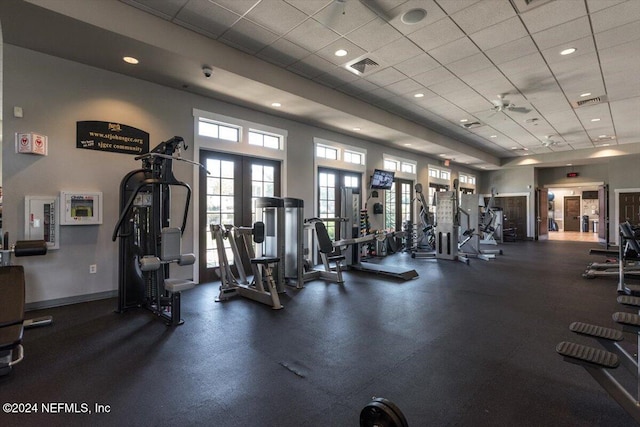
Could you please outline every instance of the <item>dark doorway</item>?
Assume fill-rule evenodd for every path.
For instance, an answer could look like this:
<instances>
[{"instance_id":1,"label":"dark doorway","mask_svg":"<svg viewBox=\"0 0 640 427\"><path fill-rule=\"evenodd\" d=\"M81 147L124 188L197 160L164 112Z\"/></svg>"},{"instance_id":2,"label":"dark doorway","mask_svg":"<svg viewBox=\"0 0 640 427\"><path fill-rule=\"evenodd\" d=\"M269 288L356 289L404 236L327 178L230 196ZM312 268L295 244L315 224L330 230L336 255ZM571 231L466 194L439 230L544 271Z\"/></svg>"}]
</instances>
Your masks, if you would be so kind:
<instances>
[{"instance_id":1,"label":"dark doorway","mask_svg":"<svg viewBox=\"0 0 640 427\"><path fill-rule=\"evenodd\" d=\"M619 223L627 221L634 225L640 222L639 212L640 214L640 193L634 192L636 193L619 193L619 204L620 208L619 213Z\"/></svg>"},{"instance_id":2,"label":"dark doorway","mask_svg":"<svg viewBox=\"0 0 640 427\"><path fill-rule=\"evenodd\" d=\"M564 216L563 220L564 226L563 225L564 231L571 231L580 232L580 216L581 212L580 201L580 196L564 196Z\"/></svg>"},{"instance_id":3,"label":"dark doorway","mask_svg":"<svg viewBox=\"0 0 640 427\"><path fill-rule=\"evenodd\" d=\"M527 200L526 196L507 196L503 197L495 197L495 208L502 208L503 218L503 229L516 229L516 239L523 240L527 238Z\"/></svg>"}]
</instances>

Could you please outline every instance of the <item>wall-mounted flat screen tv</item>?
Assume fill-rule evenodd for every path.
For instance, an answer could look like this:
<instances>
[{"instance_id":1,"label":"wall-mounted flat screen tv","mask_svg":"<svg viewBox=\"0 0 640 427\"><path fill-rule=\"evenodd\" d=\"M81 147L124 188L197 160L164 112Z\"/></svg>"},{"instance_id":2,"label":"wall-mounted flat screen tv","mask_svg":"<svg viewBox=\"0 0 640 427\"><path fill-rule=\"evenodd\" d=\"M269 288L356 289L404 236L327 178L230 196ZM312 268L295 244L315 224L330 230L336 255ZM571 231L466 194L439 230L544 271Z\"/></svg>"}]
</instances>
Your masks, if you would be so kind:
<instances>
[{"instance_id":1,"label":"wall-mounted flat screen tv","mask_svg":"<svg viewBox=\"0 0 640 427\"><path fill-rule=\"evenodd\" d=\"M394 172L390 171L375 169L371 178L371 189L376 189L387 190L391 189L394 177Z\"/></svg>"}]
</instances>

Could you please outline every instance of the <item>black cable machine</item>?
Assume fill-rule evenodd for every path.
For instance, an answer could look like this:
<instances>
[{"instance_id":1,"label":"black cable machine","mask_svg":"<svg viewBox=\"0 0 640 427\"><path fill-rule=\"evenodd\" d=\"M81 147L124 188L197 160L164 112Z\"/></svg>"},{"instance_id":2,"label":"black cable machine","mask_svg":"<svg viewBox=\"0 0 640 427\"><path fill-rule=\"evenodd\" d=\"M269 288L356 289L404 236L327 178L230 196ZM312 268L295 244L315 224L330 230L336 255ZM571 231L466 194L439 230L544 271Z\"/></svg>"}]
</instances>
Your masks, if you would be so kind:
<instances>
[{"instance_id":1,"label":"black cable machine","mask_svg":"<svg viewBox=\"0 0 640 427\"><path fill-rule=\"evenodd\" d=\"M169 264L176 261L178 265L188 265L196 262L193 254L181 255L180 250L180 238L186 226L191 195L191 189L188 184L176 179L172 170L173 160L183 161L203 167L199 164L179 157L180 150L187 148L182 137L177 136L161 143L148 153L134 158L142 161L142 168L129 172L123 179L120 186L120 215L112 236L114 242L119 236L119 268L118 313L133 308L142 307L149 310L173 326L184 323L180 317L180 291L196 286L191 280L169 279ZM182 187L186 189L186 198L181 227L170 227L171 187ZM177 157L172 156L177 152Z\"/></svg>"}]
</instances>

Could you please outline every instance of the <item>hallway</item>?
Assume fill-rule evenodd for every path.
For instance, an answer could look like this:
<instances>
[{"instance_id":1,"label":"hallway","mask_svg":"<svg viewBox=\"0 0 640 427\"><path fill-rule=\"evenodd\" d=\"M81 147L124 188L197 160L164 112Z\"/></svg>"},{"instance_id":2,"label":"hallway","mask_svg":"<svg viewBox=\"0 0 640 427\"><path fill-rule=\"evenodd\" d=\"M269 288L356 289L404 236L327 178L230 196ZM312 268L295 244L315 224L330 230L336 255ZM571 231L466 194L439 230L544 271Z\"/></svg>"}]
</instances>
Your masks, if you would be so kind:
<instances>
[{"instance_id":1,"label":"hallway","mask_svg":"<svg viewBox=\"0 0 640 427\"><path fill-rule=\"evenodd\" d=\"M548 240L559 241L569 241L592 242L598 242L598 233L588 232L562 231L550 231Z\"/></svg>"}]
</instances>

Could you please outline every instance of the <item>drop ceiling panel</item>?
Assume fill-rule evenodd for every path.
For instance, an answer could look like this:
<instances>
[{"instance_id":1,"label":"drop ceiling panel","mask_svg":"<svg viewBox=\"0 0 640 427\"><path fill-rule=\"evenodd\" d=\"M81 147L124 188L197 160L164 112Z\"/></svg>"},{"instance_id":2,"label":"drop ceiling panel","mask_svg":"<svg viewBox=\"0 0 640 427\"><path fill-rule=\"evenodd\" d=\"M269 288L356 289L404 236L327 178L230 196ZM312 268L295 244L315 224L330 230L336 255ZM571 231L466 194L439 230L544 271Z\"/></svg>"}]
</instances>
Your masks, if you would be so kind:
<instances>
[{"instance_id":1,"label":"drop ceiling panel","mask_svg":"<svg viewBox=\"0 0 640 427\"><path fill-rule=\"evenodd\" d=\"M412 94L416 93L422 90L422 85L411 79L407 78L399 81L384 87L388 90L392 92L397 95Z\"/></svg>"},{"instance_id":2,"label":"drop ceiling panel","mask_svg":"<svg viewBox=\"0 0 640 427\"><path fill-rule=\"evenodd\" d=\"M304 25L295 28L284 37L289 40L311 51L316 51L326 46L336 40L340 37L337 33L325 27L320 23L311 19L306 21Z\"/></svg>"},{"instance_id":3,"label":"drop ceiling panel","mask_svg":"<svg viewBox=\"0 0 640 427\"><path fill-rule=\"evenodd\" d=\"M429 55L444 65L448 64L473 55L480 53L479 49L473 43L469 38L461 38L445 45L428 51Z\"/></svg>"},{"instance_id":4,"label":"drop ceiling panel","mask_svg":"<svg viewBox=\"0 0 640 427\"><path fill-rule=\"evenodd\" d=\"M453 73L459 77L469 74L488 68L496 69L493 64L484 53L477 53L477 54L469 56L457 61L447 64L447 68Z\"/></svg>"},{"instance_id":5,"label":"drop ceiling panel","mask_svg":"<svg viewBox=\"0 0 640 427\"><path fill-rule=\"evenodd\" d=\"M573 20L587 14L584 2L580 1L552 1L541 7L534 8L520 15L530 33L536 33L544 30Z\"/></svg>"},{"instance_id":6,"label":"drop ceiling panel","mask_svg":"<svg viewBox=\"0 0 640 427\"><path fill-rule=\"evenodd\" d=\"M243 15L260 2L260 0L206 0L221 6L238 14ZM195 0L190 0L191 3ZM196 1L202 1L198 0Z\"/></svg>"},{"instance_id":7,"label":"drop ceiling panel","mask_svg":"<svg viewBox=\"0 0 640 427\"><path fill-rule=\"evenodd\" d=\"M636 41L640 39L640 21L634 21L634 22L599 33L595 34L595 37L598 49L605 49L632 41Z\"/></svg>"},{"instance_id":8,"label":"drop ceiling panel","mask_svg":"<svg viewBox=\"0 0 640 427\"><path fill-rule=\"evenodd\" d=\"M413 75L413 79L426 87L448 80L455 78L455 75L450 72L450 71L443 67L439 67L414 76Z\"/></svg>"},{"instance_id":9,"label":"drop ceiling panel","mask_svg":"<svg viewBox=\"0 0 640 427\"><path fill-rule=\"evenodd\" d=\"M389 43L402 37L393 27L380 18L378 18L369 22L355 30L349 33L346 37L347 38L365 50L370 52L376 50Z\"/></svg>"},{"instance_id":10,"label":"drop ceiling panel","mask_svg":"<svg viewBox=\"0 0 640 427\"><path fill-rule=\"evenodd\" d=\"M586 0L589 12L592 14L603 9L609 8L623 2L628 0L605 0L607 1L599 0Z\"/></svg>"},{"instance_id":11,"label":"drop ceiling panel","mask_svg":"<svg viewBox=\"0 0 640 427\"><path fill-rule=\"evenodd\" d=\"M175 17L174 22L212 38L217 38L236 22L241 18L241 16L226 9L205 0L190 0L180 11Z\"/></svg>"},{"instance_id":12,"label":"drop ceiling panel","mask_svg":"<svg viewBox=\"0 0 640 427\"><path fill-rule=\"evenodd\" d=\"M417 44L422 49L425 51L431 50L466 36L450 18L444 18L430 25L408 35L407 37Z\"/></svg>"},{"instance_id":13,"label":"drop ceiling panel","mask_svg":"<svg viewBox=\"0 0 640 427\"><path fill-rule=\"evenodd\" d=\"M365 76L366 79L379 86L386 86L397 82L405 79L407 77L405 75L393 68L390 67L371 74Z\"/></svg>"},{"instance_id":14,"label":"drop ceiling panel","mask_svg":"<svg viewBox=\"0 0 640 427\"><path fill-rule=\"evenodd\" d=\"M495 25L485 28L473 33L469 36L478 46L481 50L487 50L521 38L529 35L528 34L519 17L513 17Z\"/></svg>"},{"instance_id":15,"label":"drop ceiling panel","mask_svg":"<svg viewBox=\"0 0 640 427\"><path fill-rule=\"evenodd\" d=\"M336 65L343 65L364 55L367 52L345 38L340 38L316 52L317 55L331 62ZM348 53L344 56L336 56L334 53L340 49L343 49Z\"/></svg>"},{"instance_id":16,"label":"drop ceiling panel","mask_svg":"<svg viewBox=\"0 0 640 427\"><path fill-rule=\"evenodd\" d=\"M284 0L288 3L308 15L312 15L327 6L331 4L334 0Z\"/></svg>"},{"instance_id":17,"label":"drop ceiling panel","mask_svg":"<svg viewBox=\"0 0 640 427\"><path fill-rule=\"evenodd\" d=\"M463 9L471 6L481 0L458 0L454 1L448 0L436 0L440 7L445 10L446 13L450 15L455 13Z\"/></svg>"},{"instance_id":18,"label":"drop ceiling panel","mask_svg":"<svg viewBox=\"0 0 640 427\"><path fill-rule=\"evenodd\" d=\"M267 2L262 1L255 5L244 17L280 35L285 34L308 18L308 16L296 8L290 5L283 0L271 0Z\"/></svg>"},{"instance_id":19,"label":"drop ceiling panel","mask_svg":"<svg viewBox=\"0 0 640 427\"><path fill-rule=\"evenodd\" d=\"M284 67L286 67L310 55L311 52L283 38L282 37L260 51L257 56L268 61Z\"/></svg>"},{"instance_id":20,"label":"drop ceiling panel","mask_svg":"<svg viewBox=\"0 0 640 427\"><path fill-rule=\"evenodd\" d=\"M394 65L394 68L406 75L406 76L411 77L429 70L436 68L440 66L440 64L427 54L423 53L415 56L400 63Z\"/></svg>"},{"instance_id":21,"label":"drop ceiling panel","mask_svg":"<svg viewBox=\"0 0 640 427\"><path fill-rule=\"evenodd\" d=\"M162 2L158 2L157 0L122 0L123 2L142 9L165 19L171 20L185 5L190 0L166 0Z\"/></svg>"},{"instance_id":22,"label":"drop ceiling panel","mask_svg":"<svg viewBox=\"0 0 640 427\"><path fill-rule=\"evenodd\" d=\"M637 21L640 14L640 3L636 0L630 0L592 14L591 18L593 27L595 33L599 33L631 22Z\"/></svg>"},{"instance_id":23,"label":"drop ceiling panel","mask_svg":"<svg viewBox=\"0 0 640 427\"><path fill-rule=\"evenodd\" d=\"M349 1L341 3L339 2L334 2L312 16L313 18L325 26L340 34L345 35L371 21L375 19L376 15L360 1Z\"/></svg>"},{"instance_id":24,"label":"drop ceiling panel","mask_svg":"<svg viewBox=\"0 0 640 427\"><path fill-rule=\"evenodd\" d=\"M239 49L254 54L261 50L269 44L275 41L278 36L270 31L246 19L241 19L230 29L225 32L221 37L222 40L234 44Z\"/></svg>"},{"instance_id":25,"label":"drop ceiling panel","mask_svg":"<svg viewBox=\"0 0 640 427\"><path fill-rule=\"evenodd\" d=\"M311 55L289 66L288 69L292 70L310 78L313 78L325 73L333 71L336 67L335 65L316 55Z\"/></svg>"},{"instance_id":26,"label":"drop ceiling panel","mask_svg":"<svg viewBox=\"0 0 640 427\"><path fill-rule=\"evenodd\" d=\"M374 51L373 55L381 61L382 61L382 65L392 65L400 63L410 58L414 57L423 53L414 43L405 38L400 38L389 43Z\"/></svg>"},{"instance_id":27,"label":"drop ceiling panel","mask_svg":"<svg viewBox=\"0 0 640 427\"><path fill-rule=\"evenodd\" d=\"M498 65L531 55L538 52L537 48L529 36L526 36L485 51L485 53L493 63Z\"/></svg>"},{"instance_id":28,"label":"drop ceiling panel","mask_svg":"<svg viewBox=\"0 0 640 427\"><path fill-rule=\"evenodd\" d=\"M515 16L516 14L512 6L507 2L483 1L474 4L451 15L451 17L467 34L471 34Z\"/></svg>"},{"instance_id":29,"label":"drop ceiling panel","mask_svg":"<svg viewBox=\"0 0 640 427\"><path fill-rule=\"evenodd\" d=\"M543 50L559 46L564 46L568 42L591 36L591 29L588 16L584 16L579 18L557 26L532 34L532 37L535 41L539 49Z\"/></svg>"}]
</instances>

